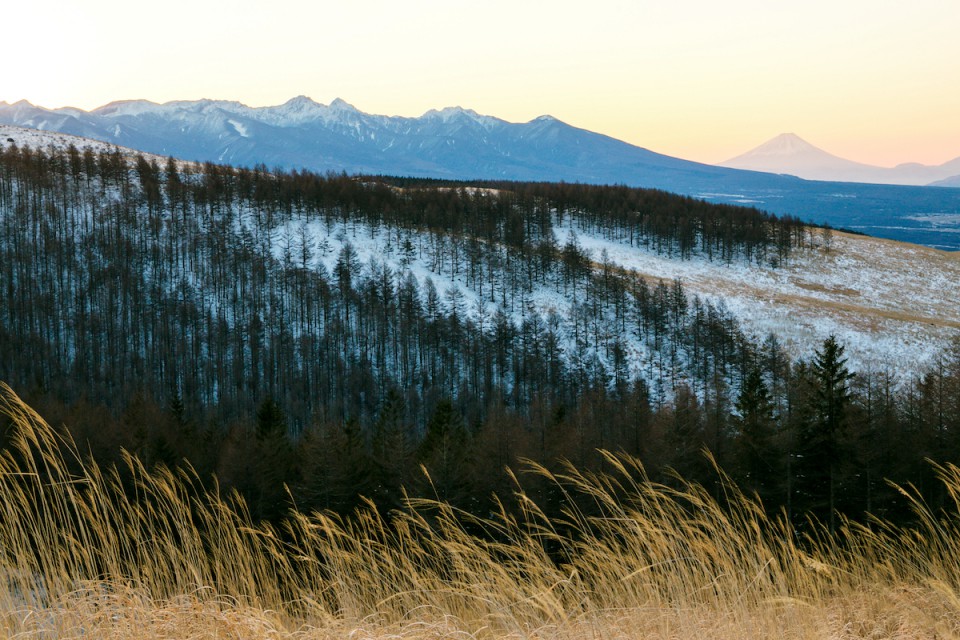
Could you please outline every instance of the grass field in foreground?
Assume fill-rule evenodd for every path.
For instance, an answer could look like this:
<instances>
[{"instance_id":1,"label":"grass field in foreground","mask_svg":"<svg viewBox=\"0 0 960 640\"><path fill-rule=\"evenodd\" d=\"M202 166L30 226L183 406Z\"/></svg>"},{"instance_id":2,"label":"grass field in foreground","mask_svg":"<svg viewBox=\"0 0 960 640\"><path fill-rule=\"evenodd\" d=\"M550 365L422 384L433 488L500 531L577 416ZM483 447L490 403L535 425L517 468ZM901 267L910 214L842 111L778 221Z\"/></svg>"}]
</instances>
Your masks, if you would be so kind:
<instances>
[{"instance_id":1,"label":"grass field in foreground","mask_svg":"<svg viewBox=\"0 0 960 640\"><path fill-rule=\"evenodd\" d=\"M586 475L570 467L557 476L540 468L569 506L563 517L550 519L518 488L514 508L477 520L436 501L414 501L387 521L370 510L345 519L325 514L294 514L278 529L252 524L241 500L202 485L191 472L147 471L137 459L128 456L125 470L104 469L81 457L74 445L26 406L4 385L0 385L0 411L12 419L9 442L0 459L0 637L5 638L826 638L960 638L960 504L949 514L935 514L916 500L917 528L901 529L878 521L865 526L848 522L834 538L818 528L799 541L781 518L767 516L759 504L727 485L723 507L698 485L673 489L650 482L635 460L608 454L609 475ZM960 468L937 469L952 498L960 500ZM573 505L587 503L595 515L587 516Z\"/></svg>"}]
</instances>

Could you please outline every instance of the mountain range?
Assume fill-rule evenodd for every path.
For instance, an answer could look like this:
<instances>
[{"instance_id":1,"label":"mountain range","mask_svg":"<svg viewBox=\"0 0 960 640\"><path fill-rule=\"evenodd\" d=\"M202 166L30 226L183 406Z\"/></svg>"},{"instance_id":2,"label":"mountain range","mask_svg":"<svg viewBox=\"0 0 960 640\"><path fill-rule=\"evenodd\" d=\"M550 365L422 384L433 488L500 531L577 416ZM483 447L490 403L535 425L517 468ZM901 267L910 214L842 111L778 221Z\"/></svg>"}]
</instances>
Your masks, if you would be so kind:
<instances>
[{"instance_id":1,"label":"mountain range","mask_svg":"<svg viewBox=\"0 0 960 640\"><path fill-rule=\"evenodd\" d=\"M157 104L142 100L115 102L89 112L71 108L48 110L23 101L11 105L0 102L0 123L73 134L185 160L208 161L250 166L255 164L338 172L413 176L452 179L496 179L625 183L635 186L655 186L679 192L691 188L711 191L735 178L741 183L759 187L769 186L771 178L673 158L571 126L549 116L541 116L526 123L512 123L459 107L432 110L417 118L366 114L339 98L325 106L301 95L275 107L252 108L237 102L205 100Z\"/></svg>"},{"instance_id":2,"label":"mountain range","mask_svg":"<svg viewBox=\"0 0 960 640\"><path fill-rule=\"evenodd\" d=\"M206 100L157 103L140 100L115 102L88 112L74 108L47 109L22 101L12 104L0 102L0 124L74 134L178 159L350 173L414 176L457 180L496 179L617 184L661 189L714 202L753 206L775 213L879 236L953 250L960 249L960 190L923 187L808 181L796 177L696 163L660 154L610 137L571 126L551 116L542 116L525 123L513 123L458 107L430 111L416 118L366 114L339 98L327 106L300 95L279 106L253 108L234 101Z\"/></svg>"},{"instance_id":3,"label":"mountain range","mask_svg":"<svg viewBox=\"0 0 960 640\"><path fill-rule=\"evenodd\" d=\"M809 143L793 133L784 133L747 152L719 164L723 167L790 175L809 180L928 186L960 186L960 157L936 166L930 166L917 163L905 163L889 168L854 162L831 154Z\"/></svg>"}]
</instances>

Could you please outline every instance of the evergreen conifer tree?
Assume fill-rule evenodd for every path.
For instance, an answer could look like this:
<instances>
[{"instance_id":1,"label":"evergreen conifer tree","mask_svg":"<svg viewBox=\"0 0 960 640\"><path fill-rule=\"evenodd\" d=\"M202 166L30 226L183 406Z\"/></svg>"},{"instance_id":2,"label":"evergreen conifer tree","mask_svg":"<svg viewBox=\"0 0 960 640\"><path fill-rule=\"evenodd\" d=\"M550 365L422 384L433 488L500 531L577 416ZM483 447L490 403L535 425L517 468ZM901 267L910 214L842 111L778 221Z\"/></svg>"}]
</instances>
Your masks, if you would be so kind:
<instances>
[{"instance_id":1,"label":"evergreen conifer tree","mask_svg":"<svg viewBox=\"0 0 960 640\"><path fill-rule=\"evenodd\" d=\"M767 498L775 495L780 465L780 454L774 442L775 434L774 404L759 367L753 367L744 380L740 394L735 404L738 415L735 421L739 431L736 446L736 454L737 464L744 487L753 490L762 498Z\"/></svg>"},{"instance_id":2,"label":"evergreen conifer tree","mask_svg":"<svg viewBox=\"0 0 960 640\"><path fill-rule=\"evenodd\" d=\"M854 375L847 369L844 348L832 334L824 341L821 349L817 350L811 368L814 393L811 399L814 404L812 418L801 435L801 445L803 452L806 484L813 501L811 509L814 514L827 516L831 531L835 530L836 520L837 498L842 479L842 469L847 452L845 446L845 432L847 407L850 401L849 382Z\"/></svg>"},{"instance_id":3,"label":"evergreen conifer tree","mask_svg":"<svg viewBox=\"0 0 960 640\"><path fill-rule=\"evenodd\" d=\"M466 433L462 423L462 417L449 398L442 398L438 403L426 426L426 433L419 449L419 459L428 471L433 489L440 499L455 503L463 499L468 484L466 475L467 451Z\"/></svg>"}]
</instances>

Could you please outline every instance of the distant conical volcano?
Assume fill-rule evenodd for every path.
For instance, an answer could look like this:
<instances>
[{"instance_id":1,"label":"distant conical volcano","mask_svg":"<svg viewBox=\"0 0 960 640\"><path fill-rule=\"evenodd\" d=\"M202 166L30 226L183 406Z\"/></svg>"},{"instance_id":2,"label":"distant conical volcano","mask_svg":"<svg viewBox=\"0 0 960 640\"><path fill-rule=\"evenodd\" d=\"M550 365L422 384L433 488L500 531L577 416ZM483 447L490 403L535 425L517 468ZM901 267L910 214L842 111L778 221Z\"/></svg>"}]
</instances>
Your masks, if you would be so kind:
<instances>
[{"instance_id":1,"label":"distant conical volcano","mask_svg":"<svg viewBox=\"0 0 960 640\"><path fill-rule=\"evenodd\" d=\"M960 159L937 166L926 166L914 163L898 165L892 169L854 162L834 155L811 144L793 133L783 133L747 152L718 164L724 167L791 175L810 180L915 185L924 185L956 174L960 169Z\"/></svg>"},{"instance_id":2,"label":"distant conical volcano","mask_svg":"<svg viewBox=\"0 0 960 640\"><path fill-rule=\"evenodd\" d=\"M872 182L874 180L864 179L867 175L883 168L858 163L835 156L809 143L793 133L783 133L747 152L721 163L725 167L794 175L806 179L819 180Z\"/></svg>"},{"instance_id":3,"label":"distant conical volcano","mask_svg":"<svg viewBox=\"0 0 960 640\"><path fill-rule=\"evenodd\" d=\"M785 156L794 156L804 154L815 153L823 156L834 157L816 147L804 140L794 133L783 133L761 145L752 151L739 157L750 155Z\"/></svg>"}]
</instances>

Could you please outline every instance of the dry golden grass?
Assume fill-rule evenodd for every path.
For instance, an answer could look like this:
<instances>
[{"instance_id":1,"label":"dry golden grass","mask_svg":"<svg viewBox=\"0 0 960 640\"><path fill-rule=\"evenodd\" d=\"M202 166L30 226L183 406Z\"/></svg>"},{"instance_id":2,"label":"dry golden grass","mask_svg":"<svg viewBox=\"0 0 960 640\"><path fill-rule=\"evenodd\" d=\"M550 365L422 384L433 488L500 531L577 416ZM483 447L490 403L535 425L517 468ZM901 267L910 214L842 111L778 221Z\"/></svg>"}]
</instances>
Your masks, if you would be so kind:
<instances>
[{"instance_id":1,"label":"dry golden grass","mask_svg":"<svg viewBox=\"0 0 960 640\"><path fill-rule=\"evenodd\" d=\"M926 372L942 349L948 347L960 328L960 252L948 252L917 245L834 231L829 251L811 229L811 242L793 250L788 261L778 266L732 261L683 260L624 245L604 244L618 275L637 274L651 283L679 278L688 294L715 301L722 300L747 333L760 338L774 332L791 358L808 358L831 333L847 345L852 367L861 371L898 370L905 380ZM602 269L600 262L593 262L594 270Z\"/></svg>"},{"instance_id":2,"label":"dry golden grass","mask_svg":"<svg viewBox=\"0 0 960 640\"><path fill-rule=\"evenodd\" d=\"M413 501L389 523L370 509L345 519L326 514L293 514L281 531L252 524L241 500L203 487L191 472L148 472L135 458L128 458L123 474L82 459L71 442L43 422L6 387L1 386L0 410L13 419L12 442L0 459L0 638L517 638L948 638L960 636L960 531L957 515L939 517L915 500L919 527L908 531L878 522L866 527L847 523L835 538L815 528L815 534L799 542L782 519L768 516L757 502L726 486L725 508L695 484L673 489L650 482L635 460L608 454L610 474L590 475L568 467L561 476L536 467L567 498L564 516L550 519L518 488L516 509L477 520L436 501ZM955 500L960 492L960 470L950 466L938 470ZM589 502L593 506L590 517L575 506Z\"/></svg>"},{"instance_id":3,"label":"dry golden grass","mask_svg":"<svg viewBox=\"0 0 960 640\"><path fill-rule=\"evenodd\" d=\"M841 325L848 324L873 332L890 332L906 324L922 328L931 327L931 336L939 336L937 329L960 329L960 308L948 302L960 295L960 260L956 254L926 247L877 238L834 232L833 245L829 253L820 248L798 250L787 265L776 269L756 267L763 276L755 284L719 270L707 278L692 278L685 282L693 292L704 294L718 292L781 304L802 316L835 318Z\"/></svg>"}]
</instances>

